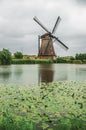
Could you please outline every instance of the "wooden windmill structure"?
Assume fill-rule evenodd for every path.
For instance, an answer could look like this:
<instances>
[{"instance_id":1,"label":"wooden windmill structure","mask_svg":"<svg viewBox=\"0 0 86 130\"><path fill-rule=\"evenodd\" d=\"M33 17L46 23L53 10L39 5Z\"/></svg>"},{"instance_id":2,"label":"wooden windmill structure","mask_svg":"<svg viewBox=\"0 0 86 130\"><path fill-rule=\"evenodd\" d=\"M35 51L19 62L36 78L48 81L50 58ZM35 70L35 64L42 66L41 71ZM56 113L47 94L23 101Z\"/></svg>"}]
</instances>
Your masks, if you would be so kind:
<instances>
[{"instance_id":1,"label":"wooden windmill structure","mask_svg":"<svg viewBox=\"0 0 86 130\"><path fill-rule=\"evenodd\" d=\"M37 17L32 18L47 32L41 36L38 36L38 54L39 58L46 59L55 59L56 57L56 56L53 45L53 40L55 40L59 42L57 43L63 47L63 48L67 50L69 48L55 36L54 35L54 34L59 23L61 19L59 15L58 17L55 24L53 29L51 33L42 23L41 23Z\"/></svg>"}]
</instances>

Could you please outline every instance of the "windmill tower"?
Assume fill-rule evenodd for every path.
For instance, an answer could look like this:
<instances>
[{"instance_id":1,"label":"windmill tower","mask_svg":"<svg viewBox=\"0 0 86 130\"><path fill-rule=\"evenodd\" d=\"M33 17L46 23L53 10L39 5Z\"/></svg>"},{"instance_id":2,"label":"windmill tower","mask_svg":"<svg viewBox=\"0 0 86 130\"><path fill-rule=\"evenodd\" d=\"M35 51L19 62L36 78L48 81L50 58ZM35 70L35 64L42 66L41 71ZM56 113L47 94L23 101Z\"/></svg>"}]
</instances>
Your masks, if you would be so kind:
<instances>
[{"instance_id":1,"label":"windmill tower","mask_svg":"<svg viewBox=\"0 0 86 130\"><path fill-rule=\"evenodd\" d=\"M61 19L59 15L58 17L55 24L53 29L52 32L48 31L48 29L39 21L37 17L32 18L36 21L34 22L36 22L47 32L41 36L38 36L38 54L39 58L46 59L55 59L56 56L53 45L53 40L55 40L59 42L57 43L63 47L63 48L67 50L69 48L55 36L53 34L55 33L57 26L59 23ZM41 40L41 44L40 42Z\"/></svg>"}]
</instances>

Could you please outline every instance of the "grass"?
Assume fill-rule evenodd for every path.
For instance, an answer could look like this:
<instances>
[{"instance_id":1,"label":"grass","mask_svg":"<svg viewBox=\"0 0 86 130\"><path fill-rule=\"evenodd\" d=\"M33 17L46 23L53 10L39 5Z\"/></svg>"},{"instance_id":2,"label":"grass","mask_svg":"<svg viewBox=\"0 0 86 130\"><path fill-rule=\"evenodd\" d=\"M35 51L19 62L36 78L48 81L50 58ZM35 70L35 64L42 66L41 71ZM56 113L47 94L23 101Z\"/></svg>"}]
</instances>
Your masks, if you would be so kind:
<instances>
[{"instance_id":1,"label":"grass","mask_svg":"<svg viewBox=\"0 0 86 130\"><path fill-rule=\"evenodd\" d=\"M45 64L43 63L48 64L53 63L53 61L52 60L44 59L32 59L34 60L28 59L12 59L12 64Z\"/></svg>"},{"instance_id":2,"label":"grass","mask_svg":"<svg viewBox=\"0 0 86 130\"><path fill-rule=\"evenodd\" d=\"M12 62L10 63L15 64L45 64L58 63L63 63L76 64L86 64L86 60L80 61L82 60L73 60L62 58L57 58L57 60L43 59L12 59Z\"/></svg>"},{"instance_id":3,"label":"grass","mask_svg":"<svg viewBox=\"0 0 86 130\"><path fill-rule=\"evenodd\" d=\"M38 86L31 89L30 87L26 86L3 85L0 85L0 130L85 130L86 128L86 92L86 82L76 82L72 81L68 82L60 82L60 81L56 83L42 84Z\"/></svg>"}]
</instances>

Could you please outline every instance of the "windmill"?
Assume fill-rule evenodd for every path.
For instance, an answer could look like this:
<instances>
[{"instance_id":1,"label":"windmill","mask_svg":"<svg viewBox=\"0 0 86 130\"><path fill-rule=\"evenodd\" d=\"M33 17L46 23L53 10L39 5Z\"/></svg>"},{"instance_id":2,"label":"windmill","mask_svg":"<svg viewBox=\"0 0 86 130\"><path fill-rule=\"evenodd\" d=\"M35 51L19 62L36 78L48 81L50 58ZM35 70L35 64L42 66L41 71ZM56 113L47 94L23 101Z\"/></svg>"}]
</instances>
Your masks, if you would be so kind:
<instances>
[{"instance_id":1,"label":"windmill","mask_svg":"<svg viewBox=\"0 0 86 130\"><path fill-rule=\"evenodd\" d=\"M38 56L41 58L49 58L54 59L56 56L55 51L53 45L53 40L57 41L59 45L61 45L64 49L68 50L68 47L62 42L58 39L59 38L54 35L57 27L61 19L59 15L58 17L53 28L52 32L51 32L41 23L37 17L35 17L33 18L35 22L39 24L46 32L46 33L41 36L38 36ZM40 42L41 40L41 44Z\"/></svg>"}]
</instances>

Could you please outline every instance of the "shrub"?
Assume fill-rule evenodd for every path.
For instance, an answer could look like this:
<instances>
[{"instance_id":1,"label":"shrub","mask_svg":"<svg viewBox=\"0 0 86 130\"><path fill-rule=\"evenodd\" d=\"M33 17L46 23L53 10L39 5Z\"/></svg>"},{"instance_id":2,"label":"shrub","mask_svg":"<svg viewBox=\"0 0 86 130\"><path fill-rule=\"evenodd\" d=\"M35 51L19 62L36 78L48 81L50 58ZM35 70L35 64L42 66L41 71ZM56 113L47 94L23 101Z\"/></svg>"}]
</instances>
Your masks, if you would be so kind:
<instances>
[{"instance_id":1,"label":"shrub","mask_svg":"<svg viewBox=\"0 0 86 130\"><path fill-rule=\"evenodd\" d=\"M58 58L57 59L57 63L67 63L66 59L62 58L64 57L60 57Z\"/></svg>"},{"instance_id":2,"label":"shrub","mask_svg":"<svg viewBox=\"0 0 86 130\"><path fill-rule=\"evenodd\" d=\"M74 60L76 59L72 56L71 55L70 60Z\"/></svg>"},{"instance_id":3,"label":"shrub","mask_svg":"<svg viewBox=\"0 0 86 130\"><path fill-rule=\"evenodd\" d=\"M23 57L23 54L22 53L17 51L18 52L14 53L15 58L20 59L24 58Z\"/></svg>"},{"instance_id":4,"label":"shrub","mask_svg":"<svg viewBox=\"0 0 86 130\"><path fill-rule=\"evenodd\" d=\"M76 57L75 55L76 60L86 60L86 53L82 53L84 54L76 54Z\"/></svg>"},{"instance_id":5,"label":"shrub","mask_svg":"<svg viewBox=\"0 0 86 130\"><path fill-rule=\"evenodd\" d=\"M11 54L8 49L4 49L4 47L2 51L0 51L0 64L4 65L8 65L11 64Z\"/></svg>"},{"instance_id":6,"label":"shrub","mask_svg":"<svg viewBox=\"0 0 86 130\"><path fill-rule=\"evenodd\" d=\"M84 61L82 62L86 64L86 60L82 60Z\"/></svg>"},{"instance_id":7,"label":"shrub","mask_svg":"<svg viewBox=\"0 0 86 130\"><path fill-rule=\"evenodd\" d=\"M72 64L73 63L78 64L82 64L82 61L80 60L73 60Z\"/></svg>"}]
</instances>

